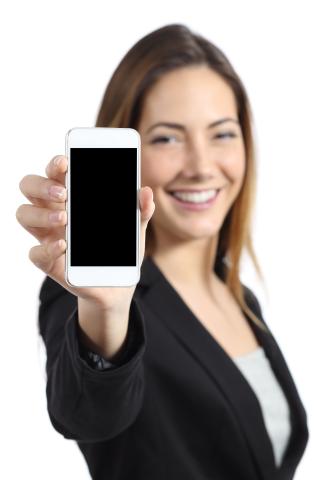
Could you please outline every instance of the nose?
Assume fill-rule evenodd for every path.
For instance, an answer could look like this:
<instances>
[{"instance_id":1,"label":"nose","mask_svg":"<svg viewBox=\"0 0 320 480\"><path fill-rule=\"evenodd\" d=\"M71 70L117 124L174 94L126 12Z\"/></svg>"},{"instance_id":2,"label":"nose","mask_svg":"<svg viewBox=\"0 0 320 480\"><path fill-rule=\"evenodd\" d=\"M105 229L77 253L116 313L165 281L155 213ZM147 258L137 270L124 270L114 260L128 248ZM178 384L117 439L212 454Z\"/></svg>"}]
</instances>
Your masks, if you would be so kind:
<instances>
[{"instance_id":1,"label":"nose","mask_svg":"<svg viewBox=\"0 0 320 480\"><path fill-rule=\"evenodd\" d=\"M212 157L213 153L209 146L208 146L204 140L198 139L189 142L187 148L186 157L184 165L184 172L186 176L194 176L207 179L212 178L219 169L217 163Z\"/></svg>"}]
</instances>

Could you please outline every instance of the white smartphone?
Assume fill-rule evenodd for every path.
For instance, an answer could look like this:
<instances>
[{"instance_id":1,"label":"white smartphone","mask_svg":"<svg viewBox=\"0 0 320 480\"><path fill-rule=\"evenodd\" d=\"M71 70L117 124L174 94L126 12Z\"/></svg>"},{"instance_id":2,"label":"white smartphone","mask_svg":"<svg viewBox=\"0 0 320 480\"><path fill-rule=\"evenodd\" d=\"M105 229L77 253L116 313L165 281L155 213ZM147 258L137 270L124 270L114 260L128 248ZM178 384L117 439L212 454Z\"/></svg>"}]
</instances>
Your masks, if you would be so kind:
<instances>
[{"instance_id":1,"label":"white smartphone","mask_svg":"<svg viewBox=\"0 0 320 480\"><path fill-rule=\"evenodd\" d=\"M67 214L66 237L66 258L65 279L70 286L83 287L123 287L136 285L140 278L140 214L138 194L141 185L140 172L140 162L141 142L139 133L132 128L76 127L68 131L66 137L66 155L68 159L68 168L66 178L67 197L66 206Z\"/></svg>"}]
</instances>

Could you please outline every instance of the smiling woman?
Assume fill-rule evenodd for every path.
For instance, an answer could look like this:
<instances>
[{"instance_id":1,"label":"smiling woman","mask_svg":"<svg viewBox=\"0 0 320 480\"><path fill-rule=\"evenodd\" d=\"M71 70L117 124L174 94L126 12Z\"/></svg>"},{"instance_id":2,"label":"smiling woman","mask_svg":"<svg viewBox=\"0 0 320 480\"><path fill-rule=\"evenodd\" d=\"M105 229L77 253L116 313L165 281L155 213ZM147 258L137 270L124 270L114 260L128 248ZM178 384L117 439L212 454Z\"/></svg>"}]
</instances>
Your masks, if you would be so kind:
<instances>
[{"instance_id":1,"label":"smiling woman","mask_svg":"<svg viewBox=\"0 0 320 480\"><path fill-rule=\"evenodd\" d=\"M183 25L172 25L160 29L146 36L130 49L119 64L108 85L97 116L96 126L131 127L138 130L142 138L142 185L150 185L153 190L156 207L155 213L149 223L146 238L146 255L152 255L169 275L170 264L177 274L177 263L182 278L190 277L191 271L194 283L206 284L217 281L216 273L228 263L225 282L240 306L252 320L262 328L267 328L246 304L239 276L239 268L243 250L246 249L253 262L259 277L263 280L262 272L255 254L252 239L251 228L256 190L256 165L252 129L252 117L249 100L244 86L228 59L220 49L201 36L193 34ZM208 189L221 190L215 202L209 204L210 210L201 207L206 205L186 205L167 195L168 191L186 190L200 191ZM180 248L181 256L178 261L176 245L182 246L181 238L187 238L191 231L195 240L198 236L198 242L189 242L185 252ZM171 247L166 249L177 261L172 263L172 256L160 257L160 251L164 251L169 234ZM200 210L204 213L201 217L190 216L185 213ZM197 267L204 262L206 266L205 273ZM195 261L190 265L190 258ZM183 264L186 271L181 271Z\"/></svg>"},{"instance_id":2,"label":"smiling woman","mask_svg":"<svg viewBox=\"0 0 320 480\"><path fill-rule=\"evenodd\" d=\"M66 438L76 440L87 462L92 478L99 480L186 480L190 479L258 480L291 480L309 439L306 413L283 355L265 321L257 297L240 279L240 262L244 249L249 253L258 273L262 277L252 244L251 226L256 184L256 169L250 105L242 82L223 52L209 41L180 24L163 27L145 36L130 49L116 69L106 89L96 123L97 127L132 127L140 132L142 145L141 172L143 189L139 194L142 238L145 250L139 283L130 290L91 289L68 291L50 273L63 270L63 249L46 248L46 259L51 265L40 291L39 327L47 349L47 387L48 411L53 427ZM38 185L30 175L22 184L27 196L62 181L68 163L65 158L58 167L53 161L48 168L49 181L42 179ZM42 209L44 225L34 224L38 235L60 237L63 226L47 226L47 215ZM28 216L22 211L18 217L28 227ZM106 308L111 298L117 308ZM60 198L57 208L63 209Z\"/></svg>"}]
</instances>

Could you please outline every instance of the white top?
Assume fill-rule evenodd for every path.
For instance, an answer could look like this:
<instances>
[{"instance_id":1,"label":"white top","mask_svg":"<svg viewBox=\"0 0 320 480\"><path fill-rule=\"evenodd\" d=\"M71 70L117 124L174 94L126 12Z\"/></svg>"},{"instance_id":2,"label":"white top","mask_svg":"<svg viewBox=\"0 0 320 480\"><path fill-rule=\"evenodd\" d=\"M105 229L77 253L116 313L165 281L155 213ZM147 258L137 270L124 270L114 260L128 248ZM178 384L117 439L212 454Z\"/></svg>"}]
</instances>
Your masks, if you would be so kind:
<instances>
[{"instance_id":1,"label":"white top","mask_svg":"<svg viewBox=\"0 0 320 480\"><path fill-rule=\"evenodd\" d=\"M264 350L261 346L251 353L232 358L254 391L260 403L266 428L272 442L276 465L280 465L291 434L290 412L288 403L284 394L271 367L269 360L265 354Z\"/></svg>"}]
</instances>

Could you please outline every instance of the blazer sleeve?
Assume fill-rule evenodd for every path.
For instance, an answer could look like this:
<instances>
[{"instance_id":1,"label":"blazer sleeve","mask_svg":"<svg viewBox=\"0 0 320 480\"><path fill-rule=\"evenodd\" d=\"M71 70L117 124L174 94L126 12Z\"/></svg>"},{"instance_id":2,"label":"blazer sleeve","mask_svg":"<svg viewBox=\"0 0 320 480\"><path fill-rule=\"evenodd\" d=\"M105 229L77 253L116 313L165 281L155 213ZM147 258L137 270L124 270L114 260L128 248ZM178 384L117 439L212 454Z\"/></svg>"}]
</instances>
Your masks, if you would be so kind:
<instances>
[{"instance_id":1,"label":"blazer sleeve","mask_svg":"<svg viewBox=\"0 0 320 480\"><path fill-rule=\"evenodd\" d=\"M47 358L46 363L46 386L47 408L50 420L54 428L66 438L82 442L95 442L107 440L116 436L130 426L135 420L142 406L144 393L144 378L143 357L146 346L146 335L143 315L135 298L132 299L129 315L128 333L125 345L125 351L121 356L121 361L106 370L93 369L83 358L78 333L79 328L77 298L52 279L47 276L42 284L39 295L39 332L45 344Z\"/></svg>"}]
</instances>

